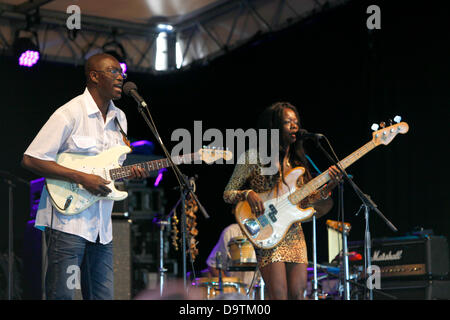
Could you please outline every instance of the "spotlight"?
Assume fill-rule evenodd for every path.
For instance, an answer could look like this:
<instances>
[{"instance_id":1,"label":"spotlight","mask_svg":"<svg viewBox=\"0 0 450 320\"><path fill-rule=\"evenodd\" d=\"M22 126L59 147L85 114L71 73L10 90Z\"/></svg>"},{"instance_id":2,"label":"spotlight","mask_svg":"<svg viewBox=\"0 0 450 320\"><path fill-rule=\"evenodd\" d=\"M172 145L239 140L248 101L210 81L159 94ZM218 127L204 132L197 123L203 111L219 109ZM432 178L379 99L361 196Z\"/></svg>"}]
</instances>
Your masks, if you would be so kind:
<instances>
[{"instance_id":1,"label":"spotlight","mask_svg":"<svg viewBox=\"0 0 450 320\"><path fill-rule=\"evenodd\" d=\"M121 69L122 67L122 72L125 73L126 73L127 69L127 66L125 62L121 63L120 62Z\"/></svg>"},{"instance_id":2,"label":"spotlight","mask_svg":"<svg viewBox=\"0 0 450 320\"><path fill-rule=\"evenodd\" d=\"M40 55L38 51L28 50L27 50L20 55L19 60L19 65L22 66L31 67L37 63L39 59Z\"/></svg>"},{"instance_id":3,"label":"spotlight","mask_svg":"<svg viewBox=\"0 0 450 320\"><path fill-rule=\"evenodd\" d=\"M20 36L20 31L17 32L13 46L14 54L17 59L20 66L31 67L35 65L40 59L40 55L37 35L35 32L25 31L31 34L31 36L27 36L23 37Z\"/></svg>"},{"instance_id":4,"label":"spotlight","mask_svg":"<svg viewBox=\"0 0 450 320\"><path fill-rule=\"evenodd\" d=\"M157 27L160 32L169 32L173 30L173 26L166 24L158 24Z\"/></svg>"}]
</instances>

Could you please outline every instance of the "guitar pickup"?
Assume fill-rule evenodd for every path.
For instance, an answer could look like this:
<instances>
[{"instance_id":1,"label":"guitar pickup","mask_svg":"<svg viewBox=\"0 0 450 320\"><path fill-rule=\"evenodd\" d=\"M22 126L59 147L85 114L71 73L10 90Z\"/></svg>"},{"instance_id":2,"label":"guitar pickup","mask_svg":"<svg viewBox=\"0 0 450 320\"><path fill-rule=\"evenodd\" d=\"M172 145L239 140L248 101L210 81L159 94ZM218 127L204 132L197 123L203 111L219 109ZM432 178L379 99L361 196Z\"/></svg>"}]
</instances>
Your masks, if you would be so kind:
<instances>
[{"instance_id":1,"label":"guitar pickup","mask_svg":"<svg viewBox=\"0 0 450 320\"><path fill-rule=\"evenodd\" d=\"M276 216L278 212L275 207L275 206L271 204L270 206L269 204L269 208L270 212L267 214L273 223L275 223L277 221L277 217Z\"/></svg>"}]
</instances>

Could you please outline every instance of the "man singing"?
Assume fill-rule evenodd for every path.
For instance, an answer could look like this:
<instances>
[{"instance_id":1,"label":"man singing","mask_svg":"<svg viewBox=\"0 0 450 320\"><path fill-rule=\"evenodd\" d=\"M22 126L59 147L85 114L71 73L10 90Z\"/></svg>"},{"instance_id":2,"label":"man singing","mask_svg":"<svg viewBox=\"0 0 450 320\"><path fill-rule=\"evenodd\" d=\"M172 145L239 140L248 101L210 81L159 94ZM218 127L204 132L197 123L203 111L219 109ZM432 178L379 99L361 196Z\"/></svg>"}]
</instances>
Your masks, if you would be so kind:
<instances>
[{"instance_id":1,"label":"man singing","mask_svg":"<svg viewBox=\"0 0 450 320\"><path fill-rule=\"evenodd\" d=\"M105 196L112 191L107 186L110 182L97 175L85 173L56 164L57 155L64 152L91 155L95 155L118 145L124 145L126 140L122 134L128 129L125 114L111 102L121 97L123 81L126 77L119 63L113 56L106 54L96 54L88 59L85 66L85 72L87 84L84 93L71 100L56 110L41 129L23 155L22 166L41 176L54 179L69 181L80 185L96 196ZM48 191L44 187L39 206L35 226L46 231L48 264L45 282L46 299L73 299L75 293L68 277L73 277L74 270L80 270L82 295L84 299L113 299L113 272L112 227L111 215L113 204L113 200L101 199L80 213L70 216L59 213L50 202ZM148 171L133 166L131 178L140 179L148 177ZM120 159L120 165L125 159Z\"/></svg>"}]
</instances>

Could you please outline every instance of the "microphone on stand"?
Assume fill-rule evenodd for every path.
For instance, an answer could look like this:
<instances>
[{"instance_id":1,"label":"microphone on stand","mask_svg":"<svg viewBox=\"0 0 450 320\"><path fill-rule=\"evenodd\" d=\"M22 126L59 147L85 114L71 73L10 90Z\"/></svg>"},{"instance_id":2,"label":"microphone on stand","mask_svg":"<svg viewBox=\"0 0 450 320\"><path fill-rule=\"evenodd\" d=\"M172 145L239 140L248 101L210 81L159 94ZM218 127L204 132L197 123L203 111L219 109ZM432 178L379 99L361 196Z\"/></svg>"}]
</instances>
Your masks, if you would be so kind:
<instances>
[{"instance_id":1,"label":"microphone on stand","mask_svg":"<svg viewBox=\"0 0 450 320\"><path fill-rule=\"evenodd\" d=\"M300 140L312 139L317 140L324 138L324 135L320 133L313 133L309 132L305 129L299 129L297 133L296 134L297 138Z\"/></svg>"},{"instance_id":2,"label":"microphone on stand","mask_svg":"<svg viewBox=\"0 0 450 320\"><path fill-rule=\"evenodd\" d=\"M218 269L219 273L219 290L222 294L223 293L223 289L222 272L222 259L222 255L220 251L219 250L216 254L215 258L216 260L216 268Z\"/></svg>"},{"instance_id":3,"label":"microphone on stand","mask_svg":"<svg viewBox=\"0 0 450 320\"><path fill-rule=\"evenodd\" d=\"M145 101L139 94L137 91L137 87L135 83L128 81L123 86L123 93L124 91L125 95L130 96L138 103L138 105L144 108L148 107Z\"/></svg>"}]
</instances>

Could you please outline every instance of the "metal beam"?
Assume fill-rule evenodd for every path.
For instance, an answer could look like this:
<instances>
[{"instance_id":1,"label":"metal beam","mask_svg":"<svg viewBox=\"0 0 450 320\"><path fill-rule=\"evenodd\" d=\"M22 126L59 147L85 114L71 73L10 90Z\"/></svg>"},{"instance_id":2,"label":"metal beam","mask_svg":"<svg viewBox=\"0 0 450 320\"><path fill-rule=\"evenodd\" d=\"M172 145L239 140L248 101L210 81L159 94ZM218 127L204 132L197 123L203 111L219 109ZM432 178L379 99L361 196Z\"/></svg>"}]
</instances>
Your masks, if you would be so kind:
<instances>
[{"instance_id":1,"label":"metal beam","mask_svg":"<svg viewBox=\"0 0 450 320\"><path fill-rule=\"evenodd\" d=\"M154 59L156 51L155 40L160 31L156 26L162 22L172 25L174 34L182 52L182 68L197 61L205 63L253 40L255 36L277 31L320 12L345 4L352 0L217 0L210 5L186 15L175 17L154 18L145 23L131 23L127 21L97 17L81 14L81 29L74 33L75 37L70 37L67 31L66 22L69 15L65 12L39 9L39 25L32 25L41 40L41 52L44 60L70 62L77 65L84 62L85 55L92 50L99 50L116 29L116 39L125 49L129 58L127 62L130 71L149 72L159 72L154 69ZM0 52L4 53L11 47L14 40L11 36L26 22L26 13L51 1L47 0L35 0L14 6L9 4L0 3Z\"/></svg>"},{"instance_id":2,"label":"metal beam","mask_svg":"<svg viewBox=\"0 0 450 320\"><path fill-rule=\"evenodd\" d=\"M14 11L18 13L22 13L25 14L46 4L55 0L35 0L33 1L28 1L21 4L17 5L14 6Z\"/></svg>"}]
</instances>

